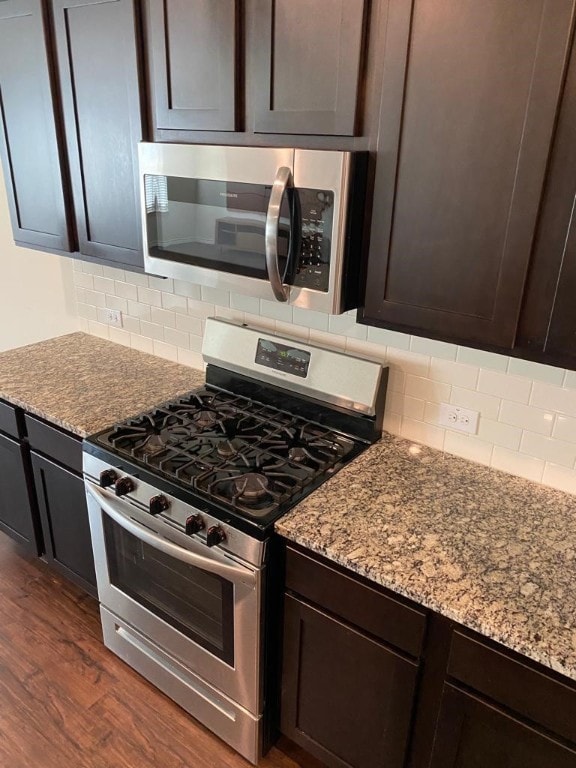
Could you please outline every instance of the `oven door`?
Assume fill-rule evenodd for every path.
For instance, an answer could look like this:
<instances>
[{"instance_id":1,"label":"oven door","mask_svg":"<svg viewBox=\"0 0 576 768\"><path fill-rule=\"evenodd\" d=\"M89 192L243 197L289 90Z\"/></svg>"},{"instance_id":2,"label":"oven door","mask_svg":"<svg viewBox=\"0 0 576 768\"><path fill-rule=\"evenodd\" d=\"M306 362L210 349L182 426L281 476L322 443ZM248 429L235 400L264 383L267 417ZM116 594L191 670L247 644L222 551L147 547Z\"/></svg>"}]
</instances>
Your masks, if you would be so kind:
<instances>
[{"instance_id":1,"label":"oven door","mask_svg":"<svg viewBox=\"0 0 576 768\"><path fill-rule=\"evenodd\" d=\"M172 528L167 523L85 480L99 596L103 606L209 684L257 716L262 710L260 675L262 572L239 563L216 549L212 549Z\"/></svg>"},{"instance_id":2,"label":"oven door","mask_svg":"<svg viewBox=\"0 0 576 768\"><path fill-rule=\"evenodd\" d=\"M294 225L296 200L292 188L294 149L285 149L176 145L141 143L139 147L139 164L141 184L141 204L146 272L247 294L260 298L284 301L288 299L298 241L295 234L300 228Z\"/></svg>"}]
</instances>

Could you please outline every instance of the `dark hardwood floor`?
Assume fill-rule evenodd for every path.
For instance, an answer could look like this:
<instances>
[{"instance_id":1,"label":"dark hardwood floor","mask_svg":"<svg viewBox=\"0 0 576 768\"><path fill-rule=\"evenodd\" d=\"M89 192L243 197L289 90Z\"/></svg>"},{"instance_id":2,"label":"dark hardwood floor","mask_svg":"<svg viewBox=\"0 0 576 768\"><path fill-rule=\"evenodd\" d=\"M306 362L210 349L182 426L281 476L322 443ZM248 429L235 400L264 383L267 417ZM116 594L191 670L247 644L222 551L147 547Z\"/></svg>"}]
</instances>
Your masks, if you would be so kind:
<instances>
[{"instance_id":1,"label":"dark hardwood floor","mask_svg":"<svg viewBox=\"0 0 576 768\"><path fill-rule=\"evenodd\" d=\"M102 642L96 601L53 572L42 562L26 555L5 534L0 534L0 767L5 768L200 768L249 768L247 762L106 649ZM304 756L290 743L282 743L282 749L273 748L259 764L264 768L296 768L318 764Z\"/></svg>"}]
</instances>

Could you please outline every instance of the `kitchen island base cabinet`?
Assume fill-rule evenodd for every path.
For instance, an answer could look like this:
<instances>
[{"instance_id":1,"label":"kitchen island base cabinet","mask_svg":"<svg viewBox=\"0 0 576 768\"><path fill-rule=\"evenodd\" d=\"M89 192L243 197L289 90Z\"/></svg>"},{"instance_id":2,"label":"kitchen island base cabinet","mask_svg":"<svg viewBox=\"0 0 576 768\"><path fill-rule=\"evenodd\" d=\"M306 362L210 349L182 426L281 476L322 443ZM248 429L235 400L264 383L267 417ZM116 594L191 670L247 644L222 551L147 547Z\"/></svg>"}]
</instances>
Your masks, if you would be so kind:
<instances>
[{"instance_id":1,"label":"kitchen island base cabinet","mask_svg":"<svg viewBox=\"0 0 576 768\"><path fill-rule=\"evenodd\" d=\"M439 720L430 768L576 768L576 751L566 745L522 722L486 702L485 702L448 684L444 687Z\"/></svg>"}]
</instances>

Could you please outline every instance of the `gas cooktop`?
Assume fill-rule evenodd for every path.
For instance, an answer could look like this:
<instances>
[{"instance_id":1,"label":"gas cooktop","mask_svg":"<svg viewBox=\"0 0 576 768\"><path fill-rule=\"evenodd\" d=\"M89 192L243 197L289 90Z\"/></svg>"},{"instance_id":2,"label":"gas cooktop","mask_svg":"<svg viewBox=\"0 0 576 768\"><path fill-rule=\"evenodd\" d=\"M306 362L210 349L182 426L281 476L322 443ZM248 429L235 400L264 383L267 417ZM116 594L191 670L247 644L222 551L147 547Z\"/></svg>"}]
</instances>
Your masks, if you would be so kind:
<instances>
[{"instance_id":1,"label":"gas cooktop","mask_svg":"<svg viewBox=\"0 0 576 768\"><path fill-rule=\"evenodd\" d=\"M217 519L262 539L273 522L377 439L381 431L387 373L379 364L279 338L249 327L208 319L203 351L207 366L205 386L98 433L85 441L84 452L100 459L107 468L99 479L101 486L137 504L143 503L138 496L139 481L161 492L160 501L172 496ZM151 497L150 510L155 514L161 502Z\"/></svg>"},{"instance_id":2,"label":"gas cooktop","mask_svg":"<svg viewBox=\"0 0 576 768\"><path fill-rule=\"evenodd\" d=\"M139 416L117 424L91 438L90 442L216 504L234 514L268 523L286 510L299 498L328 477L367 446L366 442L257 401L207 387L167 403Z\"/></svg>"}]
</instances>

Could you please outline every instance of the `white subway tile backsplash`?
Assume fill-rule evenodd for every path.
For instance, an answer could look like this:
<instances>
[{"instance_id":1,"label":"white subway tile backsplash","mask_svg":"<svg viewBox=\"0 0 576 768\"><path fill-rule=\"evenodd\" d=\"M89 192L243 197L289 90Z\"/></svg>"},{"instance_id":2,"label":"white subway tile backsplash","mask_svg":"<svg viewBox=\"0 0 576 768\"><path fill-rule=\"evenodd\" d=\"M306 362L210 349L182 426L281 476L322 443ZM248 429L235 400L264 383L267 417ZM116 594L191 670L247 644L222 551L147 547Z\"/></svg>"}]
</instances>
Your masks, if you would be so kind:
<instances>
[{"instance_id":1,"label":"white subway tile backsplash","mask_svg":"<svg viewBox=\"0 0 576 768\"><path fill-rule=\"evenodd\" d=\"M220 306L230 306L230 295L228 291L222 289L205 286L201 286L201 296L203 301L212 304Z\"/></svg>"},{"instance_id":2,"label":"white subway tile backsplash","mask_svg":"<svg viewBox=\"0 0 576 768\"><path fill-rule=\"evenodd\" d=\"M576 494L576 470L548 463L544 469L542 481L547 485L567 493Z\"/></svg>"},{"instance_id":3,"label":"white subway tile backsplash","mask_svg":"<svg viewBox=\"0 0 576 768\"><path fill-rule=\"evenodd\" d=\"M497 419L501 401L500 399L494 396L458 387L452 387L452 390L449 402L454 405L474 410L479 412L481 418Z\"/></svg>"},{"instance_id":4,"label":"white subway tile backsplash","mask_svg":"<svg viewBox=\"0 0 576 768\"><path fill-rule=\"evenodd\" d=\"M128 312L128 307L127 300L117 296L106 295L105 298L106 308L117 310L125 314L129 313Z\"/></svg>"},{"instance_id":5,"label":"white subway tile backsplash","mask_svg":"<svg viewBox=\"0 0 576 768\"><path fill-rule=\"evenodd\" d=\"M559 368L530 361L514 358L510 358L508 369L509 373L522 376L531 379L553 384L562 385L564 377L564 370Z\"/></svg>"},{"instance_id":6,"label":"white subway tile backsplash","mask_svg":"<svg viewBox=\"0 0 576 768\"><path fill-rule=\"evenodd\" d=\"M477 389L481 392L521 403L528 404L532 385L532 381L528 379L490 370L482 370L480 372Z\"/></svg>"},{"instance_id":7,"label":"white subway tile backsplash","mask_svg":"<svg viewBox=\"0 0 576 768\"><path fill-rule=\"evenodd\" d=\"M477 385L480 370L476 367L437 358L431 359L429 371L429 377L434 380L447 383L469 389L475 389Z\"/></svg>"},{"instance_id":8,"label":"white subway tile backsplash","mask_svg":"<svg viewBox=\"0 0 576 768\"><path fill-rule=\"evenodd\" d=\"M567 466L573 468L576 461L576 444L563 441L532 432L525 431L523 434L520 447L520 452L534 457L543 459L545 461Z\"/></svg>"},{"instance_id":9,"label":"white subway tile backsplash","mask_svg":"<svg viewBox=\"0 0 576 768\"><path fill-rule=\"evenodd\" d=\"M495 370L506 371L509 363L509 357L507 356L481 350L465 347L458 347L457 356L458 361L464 363L469 364L483 368L487 368Z\"/></svg>"},{"instance_id":10,"label":"white subway tile backsplash","mask_svg":"<svg viewBox=\"0 0 576 768\"><path fill-rule=\"evenodd\" d=\"M115 284L113 279L99 276L94 276L93 280L94 288L95 290L103 293L114 294L114 286Z\"/></svg>"},{"instance_id":11,"label":"white subway tile backsplash","mask_svg":"<svg viewBox=\"0 0 576 768\"><path fill-rule=\"evenodd\" d=\"M156 290L167 293L172 293L174 290L174 283L172 279L153 276L148 276L148 283L150 288Z\"/></svg>"},{"instance_id":12,"label":"white subway tile backsplash","mask_svg":"<svg viewBox=\"0 0 576 768\"><path fill-rule=\"evenodd\" d=\"M444 442L444 450L449 453L486 465L490 465L493 449L493 444L462 433L446 430Z\"/></svg>"},{"instance_id":13,"label":"white subway tile backsplash","mask_svg":"<svg viewBox=\"0 0 576 768\"><path fill-rule=\"evenodd\" d=\"M308 328L324 331L328 331L328 317L325 313L294 307L293 310L293 321L295 324L304 326Z\"/></svg>"},{"instance_id":14,"label":"white subway tile backsplash","mask_svg":"<svg viewBox=\"0 0 576 768\"><path fill-rule=\"evenodd\" d=\"M499 446L494 446L491 463L494 468L538 482L542 480L545 462L538 458L529 457Z\"/></svg>"},{"instance_id":15,"label":"white subway tile backsplash","mask_svg":"<svg viewBox=\"0 0 576 768\"><path fill-rule=\"evenodd\" d=\"M366 340L367 336L367 327L356 323L356 311L352 313L347 313L339 315L333 315L328 317L328 327L330 331L336 334L340 334L355 339Z\"/></svg>"},{"instance_id":16,"label":"white subway tile backsplash","mask_svg":"<svg viewBox=\"0 0 576 768\"><path fill-rule=\"evenodd\" d=\"M486 418L480 418L478 426L478 437L484 441L516 451L519 449L522 432L521 428Z\"/></svg>"},{"instance_id":17,"label":"white subway tile backsplash","mask_svg":"<svg viewBox=\"0 0 576 768\"><path fill-rule=\"evenodd\" d=\"M161 301L163 309L169 310L173 312L188 314L188 306L186 297L177 294L169 293L162 293Z\"/></svg>"},{"instance_id":18,"label":"white subway tile backsplash","mask_svg":"<svg viewBox=\"0 0 576 768\"><path fill-rule=\"evenodd\" d=\"M412 336L410 349L414 352L448 360L456 360L457 348L455 345L439 341L416 336Z\"/></svg>"},{"instance_id":19,"label":"white subway tile backsplash","mask_svg":"<svg viewBox=\"0 0 576 768\"><path fill-rule=\"evenodd\" d=\"M176 328L176 313L156 307L151 307L151 322L170 328Z\"/></svg>"},{"instance_id":20,"label":"white subway tile backsplash","mask_svg":"<svg viewBox=\"0 0 576 768\"><path fill-rule=\"evenodd\" d=\"M230 294L230 306L234 309L250 313L256 315L259 313L260 305L259 299L253 297L236 294Z\"/></svg>"},{"instance_id":21,"label":"white subway tile backsplash","mask_svg":"<svg viewBox=\"0 0 576 768\"><path fill-rule=\"evenodd\" d=\"M134 301L138 301L138 291L136 286L126 282L121 282L116 280L114 283L114 291L117 296Z\"/></svg>"},{"instance_id":22,"label":"white subway tile backsplash","mask_svg":"<svg viewBox=\"0 0 576 768\"><path fill-rule=\"evenodd\" d=\"M155 340L162 341L164 340L164 326L156 324L142 320L140 321L141 333L142 335Z\"/></svg>"},{"instance_id":23,"label":"white subway tile backsplash","mask_svg":"<svg viewBox=\"0 0 576 768\"><path fill-rule=\"evenodd\" d=\"M545 411L541 409L509 401L502 401L499 420L504 423L519 427L522 429L545 435L551 435L554 419L554 414L550 411Z\"/></svg>"},{"instance_id":24,"label":"white subway tile backsplash","mask_svg":"<svg viewBox=\"0 0 576 768\"><path fill-rule=\"evenodd\" d=\"M151 318L151 308L149 305L136 302L129 300L128 303L128 314L133 317L138 318L150 322Z\"/></svg>"},{"instance_id":25,"label":"white subway tile backsplash","mask_svg":"<svg viewBox=\"0 0 576 768\"><path fill-rule=\"evenodd\" d=\"M390 346L399 349L409 350L411 338L409 334L403 334L395 331L373 327L369 326L367 332L367 339L370 341L383 346Z\"/></svg>"},{"instance_id":26,"label":"white subway tile backsplash","mask_svg":"<svg viewBox=\"0 0 576 768\"><path fill-rule=\"evenodd\" d=\"M576 419L564 415L558 414L552 432L553 437L570 442L576 443Z\"/></svg>"},{"instance_id":27,"label":"white subway tile backsplash","mask_svg":"<svg viewBox=\"0 0 576 768\"><path fill-rule=\"evenodd\" d=\"M194 284L178 280L174 280L174 293L184 297L192 298L192 299L200 301L201 299L201 290L199 285Z\"/></svg>"},{"instance_id":28,"label":"white subway tile backsplash","mask_svg":"<svg viewBox=\"0 0 576 768\"><path fill-rule=\"evenodd\" d=\"M275 302L256 299L180 281L172 281L78 261L73 271L79 326L87 332L197 368L202 368L202 337L206 318L214 315L246 322L262 330L384 362L389 365L389 380L384 429L405 438L576 494L576 372L516 359L379 328L357 325L355 312L331 316ZM448 402L481 412L477 435L465 435L439 426L439 402ZM123 329L108 325L104 306L123 311Z\"/></svg>"},{"instance_id":29,"label":"white subway tile backsplash","mask_svg":"<svg viewBox=\"0 0 576 768\"><path fill-rule=\"evenodd\" d=\"M262 299L260 301L260 314L273 319L285 322L292 322L293 318L292 307L289 305L275 301L270 301Z\"/></svg>"},{"instance_id":30,"label":"white subway tile backsplash","mask_svg":"<svg viewBox=\"0 0 576 768\"><path fill-rule=\"evenodd\" d=\"M142 287L138 287L138 302L146 304L151 306L162 307L162 295L160 291L154 290L148 288Z\"/></svg>"},{"instance_id":31,"label":"white subway tile backsplash","mask_svg":"<svg viewBox=\"0 0 576 768\"><path fill-rule=\"evenodd\" d=\"M428 445L438 449L442 450L444 441L445 431L439 427L426 423L403 417L400 431L402 436L410 440Z\"/></svg>"},{"instance_id":32,"label":"white subway tile backsplash","mask_svg":"<svg viewBox=\"0 0 576 768\"><path fill-rule=\"evenodd\" d=\"M178 362L178 351L177 347L166 343L161 341L153 340L153 350L155 355L174 362Z\"/></svg>"},{"instance_id":33,"label":"white subway tile backsplash","mask_svg":"<svg viewBox=\"0 0 576 768\"><path fill-rule=\"evenodd\" d=\"M425 401L440 402L448 402L451 394L451 385L421 377L407 374L405 384L405 394Z\"/></svg>"},{"instance_id":34,"label":"white subway tile backsplash","mask_svg":"<svg viewBox=\"0 0 576 768\"><path fill-rule=\"evenodd\" d=\"M175 315L175 326L178 330L191 333L201 337L202 331L202 323L199 318L188 315L183 315L179 313Z\"/></svg>"},{"instance_id":35,"label":"white subway tile backsplash","mask_svg":"<svg viewBox=\"0 0 576 768\"><path fill-rule=\"evenodd\" d=\"M140 351L148 353L153 354L154 351L153 346L153 339L145 337L139 334L135 334L131 333L131 347Z\"/></svg>"},{"instance_id":36,"label":"white subway tile backsplash","mask_svg":"<svg viewBox=\"0 0 576 768\"><path fill-rule=\"evenodd\" d=\"M572 416L576 416L576 391L559 387L544 384L536 381L533 386L530 404L543 408L552 408L556 411L562 413Z\"/></svg>"}]
</instances>

